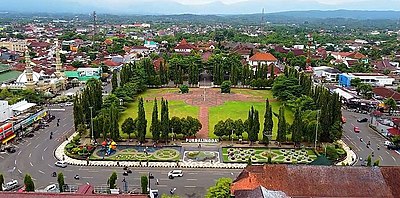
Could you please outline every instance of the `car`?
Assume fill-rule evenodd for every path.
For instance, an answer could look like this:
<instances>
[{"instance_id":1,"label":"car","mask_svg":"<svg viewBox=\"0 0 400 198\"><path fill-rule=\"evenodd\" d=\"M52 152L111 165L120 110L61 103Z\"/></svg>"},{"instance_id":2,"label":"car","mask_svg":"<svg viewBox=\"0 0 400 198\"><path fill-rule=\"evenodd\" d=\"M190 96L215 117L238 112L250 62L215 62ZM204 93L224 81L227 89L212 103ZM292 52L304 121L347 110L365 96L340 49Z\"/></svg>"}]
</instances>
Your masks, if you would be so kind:
<instances>
[{"instance_id":1,"label":"car","mask_svg":"<svg viewBox=\"0 0 400 198\"><path fill-rule=\"evenodd\" d=\"M359 127L354 127L354 131L355 133L359 133L360 131Z\"/></svg>"},{"instance_id":2,"label":"car","mask_svg":"<svg viewBox=\"0 0 400 198\"><path fill-rule=\"evenodd\" d=\"M368 122L368 118L361 118L357 119L357 122L361 122L360 123L364 122Z\"/></svg>"},{"instance_id":3,"label":"car","mask_svg":"<svg viewBox=\"0 0 400 198\"><path fill-rule=\"evenodd\" d=\"M66 101L65 106L73 106L73 102L67 102Z\"/></svg>"},{"instance_id":4,"label":"car","mask_svg":"<svg viewBox=\"0 0 400 198\"><path fill-rule=\"evenodd\" d=\"M52 184L48 186L43 190L46 192L59 192L58 185L56 184Z\"/></svg>"},{"instance_id":5,"label":"car","mask_svg":"<svg viewBox=\"0 0 400 198\"><path fill-rule=\"evenodd\" d=\"M2 187L4 191L9 191L14 189L18 187L18 182L17 180L13 180L4 184L2 184Z\"/></svg>"},{"instance_id":6,"label":"car","mask_svg":"<svg viewBox=\"0 0 400 198\"><path fill-rule=\"evenodd\" d=\"M393 143L389 141L385 141L384 144L386 146L392 145Z\"/></svg>"},{"instance_id":7,"label":"car","mask_svg":"<svg viewBox=\"0 0 400 198\"><path fill-rule=\"evenodd\" d=\"M24 136L30 138L34 137L34 134L33 133L29 133Z\"/></svg>"},{"instance_id":8,"label":"car","mask_svg":"<svg viewBox=\"0 0 400 198\"><path fill-rule=\"evenodd\" d=\"M392 143L392 144L387 145L387 149L392 150L396 150L400 149L400 145L397 145Z\"/></svg>"},{"instance_id":9,"label":"car","mask_svg":"<svg viewBox=\"0 0 400 198\"><path fill-rule=\"evenodd\" d=\"M177 177L182 177L183 175L183 174L182 170L173 170L168 173L168 177L172 179L172 178Z\"/></svg>"},{"instance_id":10,"label":"car","mask_svg":"<svg viewBox=\"0 0 400 198\"><path fill-rule=\"evenodd\" d=\"M63 168L67 167L67 163L64 161L57 161L55 164L55 166Z\"/></svg>"}]
</instances>

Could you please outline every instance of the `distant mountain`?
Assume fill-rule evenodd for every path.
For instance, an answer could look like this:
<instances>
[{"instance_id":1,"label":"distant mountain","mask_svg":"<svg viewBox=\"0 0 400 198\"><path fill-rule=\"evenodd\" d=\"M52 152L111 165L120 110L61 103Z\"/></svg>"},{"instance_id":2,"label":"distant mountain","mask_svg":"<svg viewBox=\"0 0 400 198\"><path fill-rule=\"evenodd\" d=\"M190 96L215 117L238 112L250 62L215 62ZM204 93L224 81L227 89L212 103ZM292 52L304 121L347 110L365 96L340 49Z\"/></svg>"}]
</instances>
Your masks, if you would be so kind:
<instances>
[{"instance_id":1,"label":"distant mountain","mask_svg":"<svg viewBox=\"0 0 400 198\"><path fill-rule=\"evenodd\" d=\"M173 0L140 0L118 1L104 0L100 1L90 0L15 0L11 1L7 0L3 0L0 11L35 12L62 13L89 13L95 10L99 13L120 14L131 15L129 14L151 15L188 14L208 14L223 15L260 13L264 7L266 13L273 13L273 15L282 15L295 17L318 18L334 18L338 17L364 19L387 19L400 18L399 11L381 11L395 9L400 10L400 0L381 0L345 1L344 3L332 5L319 3L317 0L251 0L230 4L225 4L219 1L215 1L211 3L198 5L192 5L180 4ZM351 10L380 10L378 11L353 11ZM321 10L336 10L334 11L319 11Z\"/></svg>"}]
</instances>

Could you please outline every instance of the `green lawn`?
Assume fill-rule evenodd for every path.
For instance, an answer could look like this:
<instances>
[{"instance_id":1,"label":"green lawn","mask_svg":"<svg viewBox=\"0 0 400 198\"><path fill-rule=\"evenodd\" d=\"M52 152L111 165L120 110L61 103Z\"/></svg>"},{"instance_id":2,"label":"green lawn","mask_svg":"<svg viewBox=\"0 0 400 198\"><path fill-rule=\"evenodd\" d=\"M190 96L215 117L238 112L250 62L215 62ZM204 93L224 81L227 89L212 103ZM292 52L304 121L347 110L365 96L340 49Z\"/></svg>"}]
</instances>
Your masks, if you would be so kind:
<instances>
[{"instance_id":1,"label":"green lawn","mask_svg":"<svg viewBox=\"0 0 400 198\"><path fill-rule=\"evenodd\" d=\"M199 107L195 106L188 105L183 101L168 101L169 105L169 109L170 119L174 116L180 117L184 117L191 116L195 118L198 118L199 111ZM131 117L135 119L137 117L138 101L131 103L128 104L128 108L121 114L119 122L119 123L120 128L123 122L123 121L129 117ZM151 138L150 128L152 111L153 111L154 101L145 102L147 101L145 100L144 102L144 106L146 114L147 124L147 132L146 136L147 138ZM161 102L162 101L158 100L158 109L159 117L160 119L161 109ZM149 95L154 94L151 89L144 94L145 95ZM127 138L128 136L121 131L121 134L120 132L122 138ZM143 94L142 97L144 97ZM146 93L149 92L151 93Z\"/></svg>"},{"instance_id":2,"label":"green lawn","mask_svg":"<svg viewBox=\"0 0 400 198\"><path fill-rule=\"evenodd\" d=\"M209 134L210 138L216 138L213 132L214 126L221 120L225 120L229 118L234 119L232 120L240 119L244 122L247 118L249 109L253 106L257 110L259 111L260 123L261 132L263 129L264 118L265 108L265 102L241 102L229 101L220 106L212 107L209 110ZM293 123L293 113L287 108L285 112L286 118L287 123ZM273 112L279 114L279 108L282 104L279 102L271 102ZM274 127L273 130L273 139L277 138L276 137L278 121L277 117L273 116ZM262 134L260 131L259 138L260 139L262 138ZM245 132L245 138L247 135Z\"/></svg>"},{"instance_id":3,"label":"green lawn","mask_svg":"<svg viewBox=\"0 0 400 198\"><path fill-rule=\"evenodd\" d=\"M272 91L266 90L261 90L243 89L233 89L232 88L231 93L238 94L249 95L254 97L255 98L264 100L268 98L271 99L269 100L273 99L273 96Z\"/></svg>"},{"instance_id":4,"label":"green lawn","mask_svg":"<svg viewBox=\"0 0 400 198\"><path fill-rule=\"evenodd\" d=\"M153 99L153 98L162 96L163 94L172 93L178 93L179 91L179 89L177 88L163 88L159 89L148 89L138 97L143 97L145 99Z\"/></svg>"}]
</instances>

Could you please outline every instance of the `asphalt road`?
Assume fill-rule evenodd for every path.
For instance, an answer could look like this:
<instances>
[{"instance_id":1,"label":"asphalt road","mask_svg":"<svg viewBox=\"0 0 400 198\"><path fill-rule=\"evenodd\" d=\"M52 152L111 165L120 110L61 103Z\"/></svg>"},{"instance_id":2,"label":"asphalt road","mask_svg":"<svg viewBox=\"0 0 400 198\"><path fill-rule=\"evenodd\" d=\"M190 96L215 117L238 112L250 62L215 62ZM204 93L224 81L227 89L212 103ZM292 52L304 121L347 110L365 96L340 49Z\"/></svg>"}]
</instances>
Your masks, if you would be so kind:
<instances>
[{"instance_id":1,"label":"asphalt road","mask_svg":"<svg viewBox=\"0 0 400 198\"><path fill-rule=\"evenodd\" d=\"M358 158L367 159L368 156L374 153L374 157L372 159L373 162L379 159L380 165L385 166L393 166L400 165L400 155L392 150L388 150L384 145L384 143L387 140L375 131L369 128L368 125L370 120L370 116L366 114L361 114L347 111L346 109L342 111L343 116L347 119L345 124L343 126L344 133L343 140L347 145L351 147L356 154L357 154ZM368 122L362 123L357 122L357 118L368 118ZM360 133L354 133L354 127L359 127ZM361 160L358 160L356 165L361 165ZM367 143L369 140L371 145L367 147ZM361 137L364 141L359 141ZM378 151L378 144L380 148Z\"/></svg>"},{"instance_id":2,"label":"asphalt road","mask_svg":"<svg viewBox=\"0 0 400 198\"><path fill-rule=\"evenodd\" d=\"M22 143L17 144L17 152L10 154L0 154L0 172L4 174L6 182L16 178L21 184L26 173L30 174L34 181L36 189L44 189L47 185L58 182L56 178L51 176L54 171L63 173L65 177L65 183L75 187L82 184L89 183L95 186L107 186L108 177L115 171L118 175L117 186L123 190L125 185L122 182L123 176L123 169L119 167L89 167L69 166L65 168L60 168L53 166L56 161L54 155L54 151L59 144L63 141L66 135L72 134L73 130L72 107L65 107L65 111L51 111L51 114L55 115L56 119L49 123L50 126L35 132L35 136L31 138L25 138ZM155 180L151 181L152 189L159 189L160 193L164 193L168 194L170 189L177 187L176 194L186 197L203 197L209 187L213 185L218 178L223 177L231 177L233 180L242 170L201 169L183 169L184 175L182 178L168 179L167 174L171 169L161 168L132 168L133 173L126 177L128 189L130 191L140 192L140 175L147 175L149 171L159 180L159 185L155 187ZM77 174L81 177L78 181L72 178ZM60 127L56 126L58 117L60 120ZM51 130L53 133L53 139L49 139ZM52 109L61 109L53 105Z\"/></svg>"}]
</instances>

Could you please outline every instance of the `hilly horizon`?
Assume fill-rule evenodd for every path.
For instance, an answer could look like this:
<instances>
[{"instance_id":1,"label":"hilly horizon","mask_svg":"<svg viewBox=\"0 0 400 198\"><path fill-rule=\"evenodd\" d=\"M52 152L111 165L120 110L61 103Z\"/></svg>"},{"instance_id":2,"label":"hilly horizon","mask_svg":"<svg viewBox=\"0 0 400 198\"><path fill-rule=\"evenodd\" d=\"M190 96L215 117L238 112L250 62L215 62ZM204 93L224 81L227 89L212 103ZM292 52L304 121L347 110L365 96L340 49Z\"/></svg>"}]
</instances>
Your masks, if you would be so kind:
<instances>
[{"instance_id":1,"label":"hilly horizon","mask_svg":"<svg viewBox=\"0 0 400 198\"><path fill-rule=\"evenodd\" d=\"M317 0L303 0L299 1L293 0L250 0L229 4L218 1L202 4L195 4L195 5L179 3L173 0L164 0L158 1L152 0L148 1L144 0L140 1L136 0L121 0L117 1L110 6L107 0L89 2L92 0L38 0L34 1L28 0L14 0L13 3L5 3L0 10L12 12L35 13L41 12L50 13L71 13L84 14L89 13L95 10L99 13L123 15L137 14L140 15L160 15L183 14L214 15L222 15L233 14L231 15L260 13L264 7L266 13L284 13L292 16L300 14L313 18L315 14L319 15L331 14L329 17L340 17L341 14L350 15L339 10L344 10L369 11L373 14L384 15L388 14L390 18L396 17L400 18L400 0L382 0L378 2L371 0L365 0L361 3L358 1L350 1L339 4L331 4L321 3ZM365 15L364 17L376 18L377 17ZM303 13L310 10L311 14ZM394 7L398 10L393 10Z\"/></svg>"}]
</instances>

